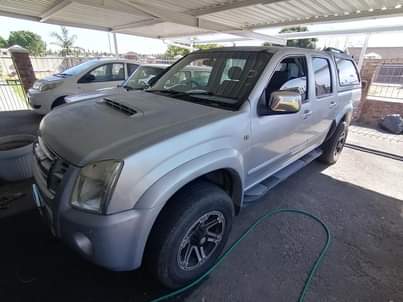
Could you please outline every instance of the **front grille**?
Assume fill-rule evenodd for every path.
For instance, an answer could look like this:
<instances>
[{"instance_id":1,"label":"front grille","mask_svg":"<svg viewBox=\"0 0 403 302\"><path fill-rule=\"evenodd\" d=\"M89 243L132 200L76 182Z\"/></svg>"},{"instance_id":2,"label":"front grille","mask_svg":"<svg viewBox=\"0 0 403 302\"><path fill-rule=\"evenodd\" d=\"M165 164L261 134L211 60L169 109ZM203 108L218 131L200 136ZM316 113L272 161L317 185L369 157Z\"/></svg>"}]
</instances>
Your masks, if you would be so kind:
<instances>
[{"instance_id":1,"label":"front grille","mask_svg":"<svg viewBox=\"0 0 403 302\"><path fill-rule=\"evenodd\" d=\"M69 164L58 156L48 148L45 146L41 138L39 137L37 142L34 145L34 151L35 159L39 168L40 173L43 179L47 186L47 188L52 195L55 195L57 189L63 179L63 177L69 167Z\"/></svg>"}]
</instances>

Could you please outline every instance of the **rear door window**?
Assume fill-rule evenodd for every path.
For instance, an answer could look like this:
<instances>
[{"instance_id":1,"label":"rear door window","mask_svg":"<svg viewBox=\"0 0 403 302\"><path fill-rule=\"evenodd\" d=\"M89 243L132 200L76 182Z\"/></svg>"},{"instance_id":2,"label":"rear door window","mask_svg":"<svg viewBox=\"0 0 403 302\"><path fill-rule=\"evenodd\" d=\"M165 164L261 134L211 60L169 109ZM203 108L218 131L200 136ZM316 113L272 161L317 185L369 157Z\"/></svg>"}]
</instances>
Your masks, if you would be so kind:
<instances>
[{"instance_id":1,"label":"rear door window","mask_svg":"<svg viewBox=\"0 0 403 302\"><path fill-rule=\"evenodd\" d=\"M312 59L312 64L314 73L315 81L315 92L317 97L322 97L328 95L332 93L332 85L331 74L330 63L328 59L324 58L315 57L313 58Z\"/></svg>"},{"instance_id":2,"label":"rear door window","mask_svg":"<svg viewBox=\"0 0 403 302\"><path fill-rule=\"evenodd\" d=\"M111 74L111 81L120 81L125 80L125 75L124 64L122 63L114 63L113 65L112 63Z\"/></svg>"},{"instance_id":3,"label":"rear door window","mask_svg":"<svg viewBox=\"0 0 403 302\"><path fill-rule=\"evenodd\" d=\"M338 71L339 81L340 86L349 86L359 84L360 82L358 71L355 66L352 60L339 58L336 58L336 63Z\"/></svg>"}]
</instances>

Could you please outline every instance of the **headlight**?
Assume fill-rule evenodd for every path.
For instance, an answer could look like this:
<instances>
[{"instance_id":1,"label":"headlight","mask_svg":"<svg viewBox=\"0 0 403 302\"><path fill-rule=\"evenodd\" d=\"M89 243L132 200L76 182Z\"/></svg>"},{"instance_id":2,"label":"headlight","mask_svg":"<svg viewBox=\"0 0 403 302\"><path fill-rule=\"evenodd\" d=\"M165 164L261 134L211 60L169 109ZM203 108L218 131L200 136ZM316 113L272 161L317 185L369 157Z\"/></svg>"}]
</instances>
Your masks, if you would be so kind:
<instances>
[{"instance_id":1,"label":"headlight","mask_svg":"<svg viewBox=\"0 0 403 302\"><path fill-rule=\"evenodd\" d=\"M42 84L39 89L41 91L45 91L53 89L60 85L63 82L51 82L49 83L42 83Z\"/></svg>"},{"instance_id":2,"label":"headlight","mask_svg":"<svg viewBox=\"0 0 403 302\"><path fill-rule=\"evenodd\" d=\"M118 178L123 163L115 160L110 160L106 161L103 161L92 163L81 169L80 174L76 182L71 201L72 206L81 209L99 213L103 213L110 198L115 184Z\"/></svg>"},{"instance_id":3,"label":"headlight","mask_svg":"<svg viewBox=\"0 0 403 302\"><path fill-rule=\"evenodd\" d=\"M33 89L35 89L41 91L45 91L53 89L60 85L63 82L46 82L39 80L40 81L35 81L33 85Z\"/></svg>"},{"instance_id":4,"label":"headlight","mask_svg":"<svg viewBox=\"0 0 403 302\"><path fill-rule=\"evenodd\" d=\"M36 90L40 90L41 88L42 82L40 81L35 81L32 88Z\"/></svg>"}]
</instances>

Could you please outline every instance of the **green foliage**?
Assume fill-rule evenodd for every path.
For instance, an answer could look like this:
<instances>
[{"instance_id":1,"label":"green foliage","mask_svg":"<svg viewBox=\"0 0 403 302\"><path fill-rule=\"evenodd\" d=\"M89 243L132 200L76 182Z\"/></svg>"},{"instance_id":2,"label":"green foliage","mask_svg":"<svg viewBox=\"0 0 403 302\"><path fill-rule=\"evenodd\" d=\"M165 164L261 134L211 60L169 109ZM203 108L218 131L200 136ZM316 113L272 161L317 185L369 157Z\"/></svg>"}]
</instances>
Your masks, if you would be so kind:
<instances>
[{"instance_id":1,"label":"green foliage","mask_svg":"<svg viewBox=\"0 0 403 302\"><path fill-rule=\"evenodd\" d=\"M179 56L177 55L183 56L189 53L190 51L189 49L176 46L172 45L169 45L167 50L165 54L166 54L166 56L172 57Z\"/></svg>"},{"instance_id":2,"label":"green foliage","mask_svg":"<svg viewBox=\"0 0 403 302\"><path fill-rule=\"evenodd\" d=\"M167 50L165 54L167 56L172 57L179 56L177 55L183 56L191 52L190 51L190 50L186 48L170 45L169 45ZM213 48L221 47L221 45L217 44L201 44L203 45L199 45L195 46L195 49L205 50Z\"/></svg>"},{"instance_id":3,"label":"green foliage","mask_svg":"<svg viewBox=\"0 0 403 302\"><path fill-rule=\"evenodd\" d=\"M45 43L40 36L32 32L28 31L11 31L9 37L8 42L8 46L17 45L21 46L25 48L29 51L31 55L42 55L45 53L46 49L46 45Z\"/></svg>"},{"instance_id":4,"label":"green foliage","mask_svg":"<svg viewBox=\"0 0 403 302\"><path fill-rule=\"evenodd\" d=\"M7 46L7 42L4 38L0 36L0 48L6 48Z\"/></svg>"},{"instance_id":5,"label":"green foliage","mask_svg":"<svg viewBox=\"0 0 403 302\"><path fill-rule=\"evenodd\" d=\"M300 39L288 40L287 42L287 46L293 47L306 48L315 49L316 47L316 42L319 40L316 38L309 38L305 39ZM282 29L279 33L284 33L303 32L307 32L309 28L302 26L294 26L296 27L291 27Z\"/></svg>"},{"instance_id":6,"label":"green foliage","mask_svg":"<svg viewBox=\"0 0 403 302\"><path fill-rule=\"evenodd\" d=\"M70 35L68 30L65 26L61 26L61 33L53 32L50 35L57 41L55 42L50 43L61 48L61 52L60 52L62 56L65 56L73 54L74 48L75 50L74 44L77 37L76 35Z\"/></svg>"},{"instance_id":7,"label":"green foliage","mask_svg":"<svg viewBox=\"0 0 403 302\"><path fill-rule=\"evenodd\" d=\"M205 50L215 48L221 47L221 45L217 44L200 44L202 45L197 45L196 48L201 50Z\"/></svg>"}]
</instances>

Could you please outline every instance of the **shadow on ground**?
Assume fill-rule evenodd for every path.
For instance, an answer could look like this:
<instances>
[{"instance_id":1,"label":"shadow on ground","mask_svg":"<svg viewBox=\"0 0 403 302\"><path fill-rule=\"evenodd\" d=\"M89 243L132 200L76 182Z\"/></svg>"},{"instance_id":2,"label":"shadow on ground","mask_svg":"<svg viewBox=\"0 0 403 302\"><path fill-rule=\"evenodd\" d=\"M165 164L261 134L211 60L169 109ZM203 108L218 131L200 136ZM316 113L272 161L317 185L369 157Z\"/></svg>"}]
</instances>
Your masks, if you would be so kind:
<instances>
[{"instance_id":1,"label":"shadow on ground","mask_svg":"<svg viewBox=\"0 0 403 302\"><path fill-rule=\"evenodd\" d=\"M403 295L403 235L402 201L334 179L321 173L324 166L313 163L276 188L263 198L262 202L245 209L236 219L230 242L234 240L250 224L265 211L277 208L295 208L308 211L320 217L328 224L334 239L330 250L305 301L399 301ZM2 241L0 252L0 301L70 301L115 301L148 301L164 292L145 271L118 273L107 271L83 260L61 243L52 239L45 225L41 223L39 215L34 211L26 212L0 220L0 237ZM285 214L274 218L260 226L256 230L216 272L198 288L175 300L198 301L295 301L302 286L307 272L324 242L324 235L319 226L306 219Z\"/></svg>"}]
</instances>

